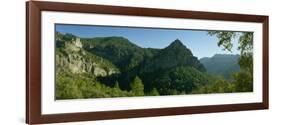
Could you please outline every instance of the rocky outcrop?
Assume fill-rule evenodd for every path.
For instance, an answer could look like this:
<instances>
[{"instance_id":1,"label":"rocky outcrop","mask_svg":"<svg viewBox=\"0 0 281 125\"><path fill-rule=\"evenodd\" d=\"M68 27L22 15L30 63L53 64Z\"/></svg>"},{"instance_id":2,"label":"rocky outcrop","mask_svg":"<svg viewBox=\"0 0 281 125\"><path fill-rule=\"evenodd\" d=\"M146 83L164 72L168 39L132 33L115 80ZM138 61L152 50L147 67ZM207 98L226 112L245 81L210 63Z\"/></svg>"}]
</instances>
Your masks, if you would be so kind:
<instances>
[{"instance_id":1,"label":"rocky outcrop","mask_svg":"<svg viewBox=\"0 0 281 125\"><path fill-rule=\"evenodd\" d=\"M66 41L64 45L64 46L59 49L56 50L56 72L59 73L70 73L79 74L84 73L91 74L95 76L106 76L114 74L119 73L119 70L113 64L106 60L93 54L83 50L82 45L79 38L76 38L76 40L70 41Z\"/></svg>"},{"instance_id":2,"label":"rocky outcrop","mask_svg":"<svg viewBox=\"0 0 281 125\"><path fill-rule=\"evenodd\" d=\"M65 49L70 52L77 52L81 50L82 48L82 43L80 42L80 38L76 38L75 40L69 42L65 42Z\"/></svg>"}]
</instances>

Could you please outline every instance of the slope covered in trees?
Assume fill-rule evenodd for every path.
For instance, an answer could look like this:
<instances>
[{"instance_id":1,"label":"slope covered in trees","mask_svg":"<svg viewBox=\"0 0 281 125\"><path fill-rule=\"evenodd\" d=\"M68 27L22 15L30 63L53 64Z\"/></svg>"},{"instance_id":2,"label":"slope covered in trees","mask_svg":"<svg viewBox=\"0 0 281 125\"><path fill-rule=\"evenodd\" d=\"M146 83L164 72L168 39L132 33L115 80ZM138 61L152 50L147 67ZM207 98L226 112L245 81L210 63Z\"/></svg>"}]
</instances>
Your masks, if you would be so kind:
<instances>
[{"instance_id":1,"label":"slope covered in trees","mask_svg":"<svg viewBox=\"0 0 281 125\"><path fill-rule=\"evenodd\" d=\"M218 75L220 75L227 79L231 79L232 75L234 72L238 72L240 69L238 62L239 57L238 53L237 55L227 54L215 54L214 56L210 57L205 57L200 59L200 62L204 65L207 70L207 72Z\"/></svg>"}]
</instances>

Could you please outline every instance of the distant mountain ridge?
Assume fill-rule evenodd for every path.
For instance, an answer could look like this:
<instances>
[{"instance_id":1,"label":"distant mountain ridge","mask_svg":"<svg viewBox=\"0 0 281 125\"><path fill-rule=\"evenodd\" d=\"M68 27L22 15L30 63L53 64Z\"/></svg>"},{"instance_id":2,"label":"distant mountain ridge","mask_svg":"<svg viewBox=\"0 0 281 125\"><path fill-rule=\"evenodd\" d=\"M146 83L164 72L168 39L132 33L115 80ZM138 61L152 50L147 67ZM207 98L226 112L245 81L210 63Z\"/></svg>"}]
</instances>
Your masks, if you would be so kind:
<instances>
[{"instance_id":1,"label":"distant mountain ridge","mask_svg":"<svg viewBox=\"0 0 281 125\"><path fill-rule=\"evenodd\" d=\"M231 74L234 72L238 72L240 69L238 62L238 60L240 56L237 53L236 55L230 54L215 54L214 56L210 57L205 57L200 59L200 62L204 65L207 70L207 72L223 76L224 78L229 79L231 78Z\"/></svg>"}]
</instances>

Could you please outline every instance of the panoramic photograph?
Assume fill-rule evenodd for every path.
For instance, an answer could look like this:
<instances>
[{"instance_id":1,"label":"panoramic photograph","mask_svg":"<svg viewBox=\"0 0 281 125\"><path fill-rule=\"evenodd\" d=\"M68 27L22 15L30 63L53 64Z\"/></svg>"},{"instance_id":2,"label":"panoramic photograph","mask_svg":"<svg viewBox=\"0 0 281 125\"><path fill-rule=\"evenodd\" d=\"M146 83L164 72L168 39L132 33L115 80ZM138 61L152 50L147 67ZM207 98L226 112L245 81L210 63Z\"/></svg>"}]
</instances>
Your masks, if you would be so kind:
<instances>
[{"instance_id":1,"label":"panoramic photograph","mask_svg":"<svg viewBox=\"0 0 281 125\"><path fill-rule=\"evenodd\" d=\"M124 97L157 96L204 94L232 93L247 92L253 92L253 32L226 31L179 29L130 27L62 24L55 24L55 100L76 99L105 98Z\"/></svg>"}]
</instances>

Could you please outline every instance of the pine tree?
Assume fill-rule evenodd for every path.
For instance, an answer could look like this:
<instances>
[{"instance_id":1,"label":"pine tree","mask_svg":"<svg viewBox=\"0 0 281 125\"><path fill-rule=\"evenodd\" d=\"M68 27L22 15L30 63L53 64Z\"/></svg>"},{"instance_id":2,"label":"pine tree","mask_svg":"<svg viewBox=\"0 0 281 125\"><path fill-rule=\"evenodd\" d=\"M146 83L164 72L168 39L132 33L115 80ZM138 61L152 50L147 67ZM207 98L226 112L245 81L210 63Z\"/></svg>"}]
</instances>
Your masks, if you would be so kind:
<instances>
[{"instance_id":1,"label":"pine tree","mask_svg":"<svg viewBox=\"0 0 281 125\"><path fill-rule=\"evenodd\" d=\"M144 86L141 79L137 76L136 76L131 84L131 90L135 95L136 96L144 96Z\"/></svg>"}]
</instances>

